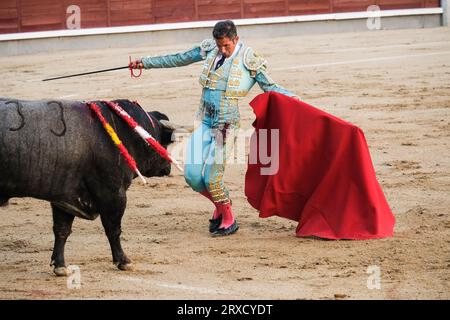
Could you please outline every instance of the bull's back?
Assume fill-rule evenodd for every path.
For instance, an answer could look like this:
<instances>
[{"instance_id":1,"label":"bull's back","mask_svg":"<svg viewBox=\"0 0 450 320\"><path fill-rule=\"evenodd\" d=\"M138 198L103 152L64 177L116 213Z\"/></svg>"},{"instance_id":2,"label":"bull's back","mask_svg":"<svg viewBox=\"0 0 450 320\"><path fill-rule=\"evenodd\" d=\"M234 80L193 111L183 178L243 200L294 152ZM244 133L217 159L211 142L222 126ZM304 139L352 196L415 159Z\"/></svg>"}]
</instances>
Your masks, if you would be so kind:
<instances>
[{"instance_id":1,"label":"bull's back","mask_svg":"<svg viewBox=\"0 0 450 320\"><path fill-rule=\"evenodd\" d=\"M5 194L9 196L30 196L44 199L53 196L63 195L76 188L91 158L92 141L97 133L88 109L84 104L78 102L45 100L41 101L7 100L0 100L0 194Z\"/></svg>"}]
</instances>

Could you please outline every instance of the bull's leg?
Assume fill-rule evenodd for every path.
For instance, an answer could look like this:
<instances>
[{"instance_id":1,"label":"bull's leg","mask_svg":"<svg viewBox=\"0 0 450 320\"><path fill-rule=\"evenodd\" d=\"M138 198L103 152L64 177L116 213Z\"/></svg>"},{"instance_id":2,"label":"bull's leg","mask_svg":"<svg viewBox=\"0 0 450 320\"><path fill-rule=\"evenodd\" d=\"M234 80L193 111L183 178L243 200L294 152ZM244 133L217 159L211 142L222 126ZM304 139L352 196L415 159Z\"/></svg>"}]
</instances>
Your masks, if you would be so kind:
<instances>
[{"instance_id":1,"label":"bull's leg","mask_svg":"<svg viewBox=\"0 0 450 320\"><path fill-rule=\"evenodd\" d=\"M9 205L8 204L9 198L5 197L0 195L0 207L5 206Z\"/></svg>"},{"instance_id":2,"label":"bull's leg","mask_svg":"<svg viewBox=\"0 0 450 320\"><path fill-rule=\"evenodd\" d=\"M65 265L64 252L66 241L68 237L71 233L72 224L74 219L74 215L68 213L52 204L53 218L53 228L55 239L53 253L51 259L51 263L54 267L54 273L58 276L66 276L70 274L68 270Z\"/></svg>"},{"instance_id":3,"label":"bull's leg","mask_svg":"<svg viewBox=\"0 0 450 320\"><path fill-rule=\"evenodd\" d=\"M121 221L125 210L126 204L126 198L127 197L123 196L114 203L109 203L108 205L109 209L101 210L100 214L102 223L106 234L109 241L112 252L113 262L120 270L132 270L132 266L131 261L126 255L123 250L121 246L120 238L121 232Z\"/></svg>"}]
</instances>

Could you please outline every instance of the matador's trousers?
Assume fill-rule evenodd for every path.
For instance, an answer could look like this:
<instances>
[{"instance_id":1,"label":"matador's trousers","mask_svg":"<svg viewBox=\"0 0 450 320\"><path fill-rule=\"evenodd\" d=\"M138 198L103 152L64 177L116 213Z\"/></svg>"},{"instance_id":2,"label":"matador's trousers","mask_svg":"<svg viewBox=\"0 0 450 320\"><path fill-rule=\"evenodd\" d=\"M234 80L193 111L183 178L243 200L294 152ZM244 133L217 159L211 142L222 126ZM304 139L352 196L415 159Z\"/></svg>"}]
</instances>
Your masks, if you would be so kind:
<instances>
[{"instance_id":1,"label":"matador's trousers","mask_svg":"<svg viewBox=\"0 0 450 320\"><path fill-rule=\"evenodd\" d=\"M233 155L238 129L238 125L225 123L213 126L213 121L211 117L205 115L200 126L193 132L188 142L187 147L185 167L185 179L192 189L198 192L202 192L206 190L209 192L214 202L219 203L227 203L230 201L228 189L224 186L224 175L227 158Z\"/></svg>"}]
</instances>

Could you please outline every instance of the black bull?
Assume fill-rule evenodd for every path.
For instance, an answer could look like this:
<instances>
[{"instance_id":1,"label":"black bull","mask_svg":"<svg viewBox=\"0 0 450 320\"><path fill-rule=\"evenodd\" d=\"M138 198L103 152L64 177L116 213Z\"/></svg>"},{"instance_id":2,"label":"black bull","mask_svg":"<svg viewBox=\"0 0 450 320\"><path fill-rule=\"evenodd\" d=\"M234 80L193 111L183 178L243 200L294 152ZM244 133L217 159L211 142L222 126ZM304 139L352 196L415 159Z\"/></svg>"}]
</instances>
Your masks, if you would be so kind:
<instances>
[{"instance_id":1,"label":"black bull","mask_svg":"<svg viewBox=\"0 0 450 320\"><path fill-rule=\"evenodd\" d=\"M69 101L29 101L0 98L0 205L6 206L11 197L32 197L50 202L53 214L53 228L55 240L51 262L57 275L68 275L64 257L64 249L75 216L91 220L100 217L112 250L113 263L121 270L131 269L131 262L123 251L120 241L121 222L126 206L126 192L136 175L129 167L93 112L83 102ZM169 175L171 165L152 149L121 119L103 104L97 101L105 118L115 130L123 143L134 158L142 174L147 177ZM169 120L166 116L158 112L147 113L136 104L127 100L116 100L137 122L165 147L170 143L173 130L162 126L159 120Z\"/></svg>"}]
</instances>

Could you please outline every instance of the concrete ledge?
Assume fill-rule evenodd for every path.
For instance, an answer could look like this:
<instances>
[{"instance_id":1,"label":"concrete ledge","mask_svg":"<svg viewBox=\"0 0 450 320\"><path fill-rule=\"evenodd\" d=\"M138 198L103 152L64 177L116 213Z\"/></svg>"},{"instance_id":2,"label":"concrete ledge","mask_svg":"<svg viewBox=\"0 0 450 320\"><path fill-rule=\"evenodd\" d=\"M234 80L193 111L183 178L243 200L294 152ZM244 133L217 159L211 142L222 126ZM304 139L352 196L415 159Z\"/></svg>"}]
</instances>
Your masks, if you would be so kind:
<instances>
[{"instance_id":1,"label":"concrete ledge","mask_svg":"<svg viewBox=\"0 0 450 320\"><path fill-rule=\"evenodd\" d=\"M442 21L442 25L445 26L450 26L450 0L441 0L441 6L443 10Z\"/></svg>"},{"instance_id":2,"label":"concrete ledge","mask_svg":"<svg viewBox=\"0 0 450 320\"><path fill-rule=\"evenodd\" d=\"M0 35L0 55L18 55L52 51L94 49L102 48L147 46L151 44L163 45L176 43L195 42L211 36L211 29L217 21L202 21L196 22L150 25L70 30L22 33ZM248 19L235 19L239 34L247 38L258 38L272 36L284 36L306 34L359 31L368 30L367 23L368 18L381 18L381 29L425 28L442 26L444 8L424 8L416 9L373 11L295 16Z\"/></svg>"}]
</instances>

